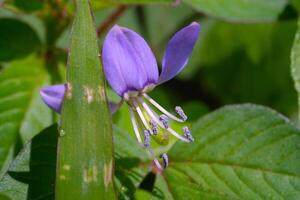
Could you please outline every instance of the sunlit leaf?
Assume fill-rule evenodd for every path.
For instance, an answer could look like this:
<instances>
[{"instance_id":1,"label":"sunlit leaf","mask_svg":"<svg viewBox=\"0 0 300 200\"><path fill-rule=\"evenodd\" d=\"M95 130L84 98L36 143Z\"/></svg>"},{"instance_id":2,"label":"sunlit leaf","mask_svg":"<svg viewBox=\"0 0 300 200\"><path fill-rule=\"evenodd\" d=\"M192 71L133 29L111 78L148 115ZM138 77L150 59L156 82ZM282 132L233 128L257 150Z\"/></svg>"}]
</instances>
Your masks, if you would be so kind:
<instances>
[{"instance_id":1,"label":"sunlit leaf","mask_svg":"<svg viewBox=\"0 0 300 200\"><path fill-rule=\"evenodd\" d=\"M15 148L20 148L15 144L19 145L26 142L41 130L46 127L51 123L52 119L51 111L41 102L39 95L39 88L48 82L49 78L46 71L43 67L42 61L38 60L34 56L27 59L13 62L0 73L0 150L0 164L1 174L12 157Z\"/></svg>"},{"instance_id":2,"label":"sunlit leaf","mask_svg":"<svg viewBox=\"0 0 300 200\"><path fill-rule=\"evenodd\" d=\"M193 126L192 130L195 140L194 144L189 144L177 143L169 153L170 166L157 181L157 186L164 191L164 195L168 199L193 199L196 195L198 198L209 199L284 199L295 200L300 198L300 145L300 130L290 123L288 119L270 109L260 106L245 104L247 105L228 106L218 110L202 118Z\"/></svg>"}]
</instances>

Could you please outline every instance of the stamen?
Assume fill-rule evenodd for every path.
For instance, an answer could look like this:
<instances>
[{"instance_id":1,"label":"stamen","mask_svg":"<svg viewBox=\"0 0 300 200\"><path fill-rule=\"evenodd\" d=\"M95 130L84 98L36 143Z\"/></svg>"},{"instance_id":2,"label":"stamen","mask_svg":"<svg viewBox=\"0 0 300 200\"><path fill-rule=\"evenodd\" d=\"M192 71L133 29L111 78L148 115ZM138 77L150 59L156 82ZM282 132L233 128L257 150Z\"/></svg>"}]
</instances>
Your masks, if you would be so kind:
<instances>
[{"instance_id":1,"label":"stamen","mask_svg":"<svg viewBox=\"0 0 300 200\"><path fill-rule=\"evenodd\" d=\"M187 120L187 116L185 114L183 110L180 106L176 106L175 109L176 113L181 117L183 121L186 121Z\"/></svg>"},{"instance_id":2,"label":"stamen","mask_svg":"<svg viewBox=\"0 0 300 200\"><path fill-rule=\"evenodd\" d=\"M161 106L155 101L151 98L145 93L142 95L153 105L159 110L170 118L176 121L180 122L184 122L183 120L178 118L170 113Z\"/></svg>"},{"instance_id":3,"label":"stamen","mask_svg":"<svg viewBox=\"0 0 300 200\"><path fill-rule=\"evenodd\" d=\"M141 110L139 106L136 101L137 100L133 100L133 103L136 109L138 114L142 121L142 122L147 130L150 130L150 128Z\"/></svg>"},{"instance_id":4,"label":"stamen","mask_svg":"<svg viewBox=\"0 0 300 200\"><path fill-rule=\"evenodd\" d=\"M144 146L146 147L150 147L150 131L148 130L144 130Z\"/></svg>"},{"instance_id":5,"label":"stamen","mask_svg":"<svg viewBox=\"0 0 300 200\"><path fill-rule=\"evenodd\" d=\"M182 129L185 136L189 141L193 142L194 140L194 139L191 134L188 128L189 127L183 127L183 129Z\"/></svg>"},{"instance_id":6,"label":"stamen","mask_svg":"<svg viewBox=\"0 0 300 200\"><path fill-rule=\"evenodd\" d=\"M168 117L165 115L161 115L159 118L159 119L162 123L165 129L168 129L169 128Z\"/></svg>"},{"instance_id":7,"label":"stamen","mask_svg":"<svg viewBox=\"0 0 300 200\"><path fill-rule=\"evenodd\" d=\"M157 126L157 122L156 124L155 120L151 119L150 122L149 122L152 128L152 131L154 135L157 135L158 131Z\"/></svg>"},{"instance_id":8,"label":"stamen","mask_svg":"<svg viewBox=\"0 0 300 200\"><path fill-rule=\"evenodd\" d=\"M128 106L129 110L129 111L133 127L136 137L138 141L141 145L143 144L140 135L137 125L135 118L133 114L133 112L131 108L129 107Z\"/></svg>"},{"instance_id":9,"label":"stamen","mask_svg":"<svg viewBox=\"0 0 300 200\"><path fill-rule=\"evenodd\" d=\"M165 170L168 166L169 162L168 161L168 157L166 153L165 153L161 154L160 158L161 157L163 161L163 166Z\"/></svg>"},{"instance_id":10,"label":"stamen","mask_svg":"<svg viewBox=\"0 0 300 200\"><path fill-rule=\"evenodd\" d=\"M143 106L152 119L156 121L155 122L161 127L164 128L164 126L157 118L154 113L154 111L152 111L148 105L144 102L141 102ZM173 135L179 139L185 142L189 142L191 141L186 138L182 136L177 133L172 129L169 126L166 130Z\"/></svg>"}]
</instances>

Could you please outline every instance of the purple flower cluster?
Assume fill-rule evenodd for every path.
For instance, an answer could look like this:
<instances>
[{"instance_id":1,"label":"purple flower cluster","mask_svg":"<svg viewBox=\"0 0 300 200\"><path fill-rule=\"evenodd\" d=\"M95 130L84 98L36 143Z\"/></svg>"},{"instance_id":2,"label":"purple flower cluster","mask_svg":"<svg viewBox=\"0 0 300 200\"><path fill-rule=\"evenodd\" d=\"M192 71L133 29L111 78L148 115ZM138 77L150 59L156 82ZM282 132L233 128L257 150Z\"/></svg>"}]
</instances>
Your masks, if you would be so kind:
<instances>
[{"instance_id":1,"label":"purple flower cluster","mask_svg":"<svg viewBox=\"0 0 300 200\"><path fill-rule=\"evenodd\" d=\"M171 79L175 76L186 66L193 48L198 38L200 27L199 23L193 22L176 33L168 43L162 61L162 70L160 74L158 69L157 62L150 48L144 39L135 32L127 28L116 25L110 30L105 39L103 46L102 54L105 77L114 91L122 98L121 102L125 101L128 105L134 131L138 141L142 145L147 148L152 156L157 169L162 170L168 165L168 159L166 153L161 157L163 164L161 165L151 147L150 138L155 137L161 138L166 136L166 134L170 134L185 142L190 142L194 141L187 127L183 127L183 134L179 134L170 127L169 122L170 119L178 122L183 122L188 119L181 107L177 106L175 110L180 117L177 117L167 111L150 97L146 94L157 86ZM40 90L40 94L44 102L55 111L60 113L66 89L65 84L44 87ZM111 103L110 108L114 113L122 103L115 104ZM161 112L160 116L157 111Z\"/></svg>"}]
</instances>

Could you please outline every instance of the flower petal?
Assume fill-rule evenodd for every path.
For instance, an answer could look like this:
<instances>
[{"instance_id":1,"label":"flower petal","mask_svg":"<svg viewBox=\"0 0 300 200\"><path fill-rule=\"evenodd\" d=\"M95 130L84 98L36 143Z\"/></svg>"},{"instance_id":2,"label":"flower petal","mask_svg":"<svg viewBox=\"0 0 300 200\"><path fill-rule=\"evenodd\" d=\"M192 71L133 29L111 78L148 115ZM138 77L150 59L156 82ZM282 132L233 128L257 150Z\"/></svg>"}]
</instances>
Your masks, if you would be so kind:
<instances>
[{"instance_id":1,"label":"flower petal","mask_svg":"<svg viewBox=\"0 0 300 200\"><path fill-rule=\"evenodd\" d=\"M106 37L104 42L102 51L104 71L107 80L111 86L118 95L122 96L128 91L140 91L146 86L152 83L156 84L158 79L158 69L156 60L150 48L147 44L144 39L135 32L127 28L122 27L115 25L110 31Z\"/></svg>"},{"instance_id":2,"label":"flower petal","mask_svg":"<svg viewBox=\"0 0 300 200\"><path fill-rule=\"evenodd\" d=\"M47 105L56 112L59 113L61 112L62 102L63 104L64 95L66 88L65 84L61 84L59 85L54 85L45 87L40 90L40 95L45 104Z\"/></svg>"},{"instance_id":3,"label":"flower petal","mask_svg":"<svg viewBox=\"0 0 300 200\"><path fill-rule=\"evenodd\" d=\"M188 61L189 57L198 38L198 37L200 30L200 26L198 23L194 22L177 32L168 43L162 62L162 71L159 78L159 84L160 84L167 81L171 79L175 76L184 68Z\"/></svg>"},{"instance_id":4,"label":"flower petal","mask_svg":"<svg viewBox=\"0 0 300 200\"><path fill-rule=\"evenodd\" d=\"M62 105L66 89L66 85L64 84L60 84L58 85L54 85L45 87L40 90L40 94L43 101L46 105L56 112L59 113L61 112ZM117 103L109 102L109 104L110 112L113 114L119 109L123 102L123 100L121 100L121 101Z\"/></svg>"}]
</instances>

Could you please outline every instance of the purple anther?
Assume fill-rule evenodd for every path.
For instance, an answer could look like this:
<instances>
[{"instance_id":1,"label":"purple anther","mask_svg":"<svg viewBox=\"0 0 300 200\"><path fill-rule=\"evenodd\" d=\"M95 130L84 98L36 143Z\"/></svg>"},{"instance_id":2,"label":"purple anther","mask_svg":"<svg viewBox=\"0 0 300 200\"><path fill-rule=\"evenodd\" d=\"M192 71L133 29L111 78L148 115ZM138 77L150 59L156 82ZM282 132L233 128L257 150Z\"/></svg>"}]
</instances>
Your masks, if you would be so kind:
<instances>
[{"instance_id":1,"label":"purple anther","mask_svg":"<svg viewBox=\"0 0 300 200\"><path fill-rule=\"evenodd\" d=\"M194 140L194 139L191 134L188 128L189 127L183 127L183 130L182 128L185 137L190 141L193 142Z\"/></svg>"},{"instance_id":2,"label":"purple anther","mask_svg":"<svg viewBox=\"0 0 300 200\"><path fill-rule=\"evenodd\" d=\"M187 117L183 110L180 106L176 106L175 109L176 113L180 116L183 121L186 121L187 119Z\"/></svg>"},{"instance_id":3,"label":"purple anther","mask_svg":"<svg viewBox=\"0 0 300 200\"><path fill-rule=\"evenodd\" d=\"M158 131L157 126L157 124L152 118L149 123L150 123L152 130L153 134L156 135L157 135Z\"/></svg>"},{"instance_id":4,"label":"purple anther","mask_svg":"<svg viewBox=\"0 0 300 200\"><path fill-rule=\"evenodd\" d=\"M144 133L144 145L145 147L149 147L150 145L150 131L149 130L145 130Z\"/></svg>"},{"instance_id":5,"label":"purple anther","mask_svg":"<svg viewBox=\"0 0 300 200\"><path fill-rule=\"evenodd\" d=\"M163 161L163 165L164 169L167 168L169 163L167 154L165 153L161 154L160 157L161 157Z\"/></svg>"},{"instance_id":6,"label":"purple anther","mask_svg":"<svg viewBox=\"0 0 300 200\"><path fill-rule=\"evenodd\" d=\"M159 119L162 123L165 129L168 129L169 128L168 117L165 115L160 115Z\"/></svg>"}]
</instances>

